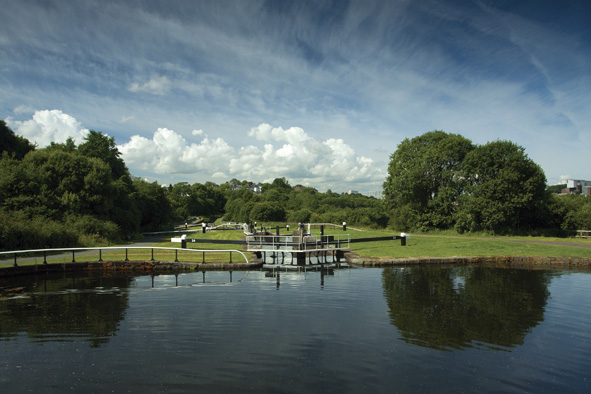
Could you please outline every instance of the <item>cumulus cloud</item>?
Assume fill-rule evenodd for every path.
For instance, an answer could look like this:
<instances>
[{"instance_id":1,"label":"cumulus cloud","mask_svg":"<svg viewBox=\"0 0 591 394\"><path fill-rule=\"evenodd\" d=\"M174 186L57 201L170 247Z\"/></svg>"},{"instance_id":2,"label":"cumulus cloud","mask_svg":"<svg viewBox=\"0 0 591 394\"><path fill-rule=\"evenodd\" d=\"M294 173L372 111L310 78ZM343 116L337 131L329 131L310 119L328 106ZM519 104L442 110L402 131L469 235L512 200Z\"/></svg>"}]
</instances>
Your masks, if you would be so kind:
<instances>
[{"instance_id":1,"label":"cumulus cloud","mask_svg":"<svg viewBox=\"0 0 591 394\"><path fill-rule=\"evenodd\" d=\"M284 128L261 124L247 133L252 143L245 146L232 146L222 138L212 138L200 129L193 130L187 138L175 131L167 128L158 128L150 138L135 134L126 142L117 146L132 174L139 172L156 174L167 183L167 179L181 173L190 181L200 181L213 180L223 182L233 178L267 182L279 177L285 177L294 184L300 183L316 187L325 186L333 188L342 183L382 182L384 175L371 158L358 155L353 148L340 138L316 140L300 127ZM58 110L37 110L29 121L12 121L9 117L6 122L18 134L43 147L53 142L64 142L71 136L78 145L89 132L75 118Z\"/></svg>"},{"instance_id":2,"label":"cumulus cloud","mask_svg":"<svg viewBox=\"0 0 591 394\"><path fill-rule=\"evenodd\" d=\"M171 83L169 79L165 76L152 76L149 81L142 84L135 82L130 85L128 89L129 91L137 93L138 92L144 92L156 95L163 95L167 93L171 88Z\"/></svg>"},{"instance_id":3,"label":"cumulus cloud","mask_svg":"<svg viewBox=\"0 0 591 394\"><path fill-rule=\"evenodd\" d=\"M62 143L66 141L68 137L72 137L76 144L84 142L84 138L88 133L88 129L82 127L80 123L73 117L58 110L41 110L34 113L32 119L24 121L13 121L11 118L7 119L8 125L14 130L16 134L24 136L30 141L35 143L40 147L44 147L50 144L51 142Z\"/></svg>"},{"instance_id":4,"label":"cumulus cloud","mask_svg":"<svg viewBox=\"0 0 591 394\"><path fill-rule=\"evenodd\" d=\"M184 137L172 130L165 128L159 128L150 139L137 135L132 136L130 141L118 147L125 161L130 168L136 168L146 171L152 171L157 174L184 174L197 172L210 173L219 173L231 156L234 150L222 139L210 139L206 137L199 143L188 143Z\"/></svg>"},{"instance_id":5,"label":"cumulus cloud","mask_svg":"<svg viewBox=\"0 0 591 394\"><path fill-rule=\"evenodd\" d=\"M299 127L294 127L286 129L274 128L267 124L262 124L249 131L248 136L254 138L252 146L232 147L222 138L211 139L201 130L194 130L191 135L203 138L197 143L190 143L180 134L170 129L159 128L150 139L137 135L131 137L130 141L118 147L130 169L136 168L161 174L201 174L206 177L212 177L216 180L224 181L230 178L246 179L254 181L270 181L278 177L287 177L291 182L300 183L311 182L315 185L329 184L334 186L340 182L381 182L385 174L374 166L372 158L357 155L353 148L340 139L315 140ZM255 146L256 141L264 141L262 146Z\"/></svg>"}]
</instances>

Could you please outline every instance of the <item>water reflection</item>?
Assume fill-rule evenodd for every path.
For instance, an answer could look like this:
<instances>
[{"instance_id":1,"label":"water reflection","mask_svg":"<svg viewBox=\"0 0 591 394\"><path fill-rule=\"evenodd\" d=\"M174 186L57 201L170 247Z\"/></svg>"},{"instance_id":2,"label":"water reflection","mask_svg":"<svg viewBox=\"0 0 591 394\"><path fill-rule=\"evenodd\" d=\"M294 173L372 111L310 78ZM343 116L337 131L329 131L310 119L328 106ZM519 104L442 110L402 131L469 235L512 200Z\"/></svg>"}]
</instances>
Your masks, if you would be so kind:
<instances>
[{"instance_id":1,"label":"water reflection","mask_svg":"<svg viewBox=\"0 0 591 394\"><path fill-rule=\"evenodd\" d=\"M512 269L494 269L479 267L439 268L441 267L386 268L382 275L385 296L388 304L391 323L398 328L404 341L421 346L442 350L459 349L473 347L500 350L508 350L512 347L523 344L525 336L534 327L543 321L545 306L549 295L548 288L550 276L547 272Z\"/></svg>"},{"instance_id":2,"label":"water reflection","mask_svg":"<svg viewBox=\"0 0 591 394\"><path fill-rule=\"evenodd\" d=\"M116 276L43 275L18 278L3 278L0 282L0 325L0 338L6 340L24 333L30 338L39 343L50 341L71 341L83 338L90 343L91 347L97 347L107 342L116 333L119 324L123 319L129 302L127 293L120 290L128 288L132 279L124 276ZM60 302L56 302L52 295L60 295Z\"/></svg>"}]
</instances>

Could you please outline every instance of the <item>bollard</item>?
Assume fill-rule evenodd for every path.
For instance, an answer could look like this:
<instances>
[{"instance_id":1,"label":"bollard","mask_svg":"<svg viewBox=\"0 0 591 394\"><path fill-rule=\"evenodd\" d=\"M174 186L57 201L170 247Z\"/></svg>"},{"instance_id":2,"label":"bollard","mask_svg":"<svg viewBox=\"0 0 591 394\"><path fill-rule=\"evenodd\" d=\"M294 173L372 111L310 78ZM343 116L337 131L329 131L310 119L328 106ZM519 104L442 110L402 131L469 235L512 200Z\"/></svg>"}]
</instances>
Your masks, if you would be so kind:
<instances>
[{"instance_id":1,"label":"bollard","mask_svg":"<svg viewBox=\"0 0 591 394\"><path fill-rule=\"evenodd\" d=\"M202 223L202 233L206 233L206 223Z\"/></svg>"},{"instance_id":2,"label":"bollard","mask_svg":"<svg viewBox=\"0 0 591 394\"><path fill-rule=\"evenodd\" d=\"M346 231L346 222L343 222L342 226L343 224L343 231Z\"/></svg>"},{"instance_id":3,"label":"bollard","mask_svg":"<svg viewBox=\"0 0 591 394\"><path fill-rule=\"evenodd\" d=\"M406 246L406 239L410 237L411 236L404 233L402 233L400 234L401 240L401 246Z\"/></svg>"}]
</instances>

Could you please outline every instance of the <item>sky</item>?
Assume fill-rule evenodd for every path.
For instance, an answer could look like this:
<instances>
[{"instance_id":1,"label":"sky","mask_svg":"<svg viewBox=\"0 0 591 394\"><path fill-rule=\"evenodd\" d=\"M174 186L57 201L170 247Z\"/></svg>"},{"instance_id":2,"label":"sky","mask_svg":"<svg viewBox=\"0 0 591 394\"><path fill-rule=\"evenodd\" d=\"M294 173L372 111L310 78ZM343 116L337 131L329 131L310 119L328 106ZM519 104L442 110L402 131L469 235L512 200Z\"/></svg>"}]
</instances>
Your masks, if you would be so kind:
<instances>
[{"instance_id":1,"label":"sky","mask_svg":"<svg viewBox=\"0 0 591 394\"><path fill-rule=\"evenodd\" d=\"M550 185L569 179L591 179L591 1L585 0L348 0L214 0L122 1L100 0L0 0L0 115L15 132L42 147L71 137L79 144L90 128L113 137L132 175L165 185L181 182L224 182L234 179L265 183L284 176L292 186L302 184L322 191L380 193L390 159L400 142L436 129L462 135L477 144L506 139L524 147L527 155L542 167Z\"/></svg>"}]
</instances>

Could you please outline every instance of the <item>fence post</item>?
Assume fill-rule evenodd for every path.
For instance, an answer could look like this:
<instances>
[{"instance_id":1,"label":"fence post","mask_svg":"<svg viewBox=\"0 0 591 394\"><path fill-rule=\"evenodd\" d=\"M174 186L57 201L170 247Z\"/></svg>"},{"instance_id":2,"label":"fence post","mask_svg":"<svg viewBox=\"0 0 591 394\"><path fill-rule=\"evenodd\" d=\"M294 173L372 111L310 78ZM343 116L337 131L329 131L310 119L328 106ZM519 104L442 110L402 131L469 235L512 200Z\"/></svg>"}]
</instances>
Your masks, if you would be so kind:
<instances>
[{"instance_id":1,"label":"fence post","mask_svg":"<svg viewBox=\"0 0 591 394\"><path fill-rule=\"evenodd\" d=\"M44 251L44 260L43 264L47 264L47 260L46 257L47 253L48 252Z\"/></svg>"},{"instance_id":2,"label":"fence post","mask_svg":"<svg viewBox=\"0 0 591 394\"><path fill-rule=\"evenodd\" d=\"M72 254L72 262L75 263L75 252L73 249Z\"/></svg>"},{"instance_id":3,"label":"fence post","mask_svg":"<svg viewBox=\"0 0 591 394\"><path fill-rule=\"evenodd\" d=\"M104 261L102 259L102 249L99 249L99 262L100 262Z\"/></svg>"},{"instance_id":4,"label":"fence post","mask_svg":"<svg viewBox=\"0 0 591 394\"><path fill-rule=\"evenodd\" d=\"M128 250L126 247L125 252L125 256L126 254L125 260L126 262L129 261L128 256Z\"/></svg>"},{"instance_id":5,"label":"fence post","mask_svg":"<svg viewBox=\"0 0 591 394\"><path fill-rule=\"evenodd\" d=\"M154 261L154 250L152 247L151 252L151 261Z\"/></svg>"},{"instance_id":6,"label":"fence post","mask_svg":"<svg viewBox=\"0 0 591 394\"><path fill-rule=\"evenodd\" d=\"M14 267L18 267L17 260L17 255L18 254L14 253Z\"/></svg>"},{"instance_id":7,"label":"fence post","mask_svg":"<svg viewBox=\"0 0 591 394\"><path fill-rule=\"evenodd\" d=\"M178 262L178 250L175 250L175 262Z\"/></svg>"}]
</instances>

